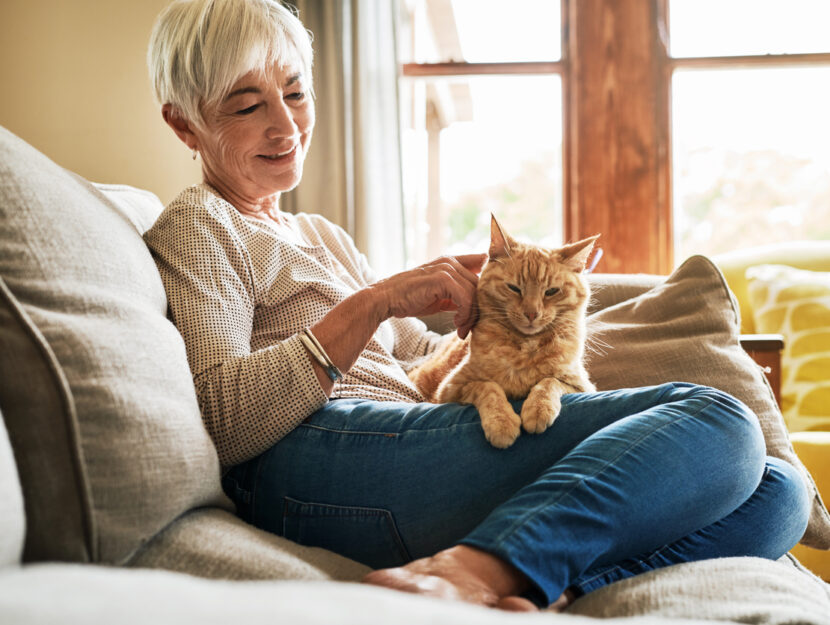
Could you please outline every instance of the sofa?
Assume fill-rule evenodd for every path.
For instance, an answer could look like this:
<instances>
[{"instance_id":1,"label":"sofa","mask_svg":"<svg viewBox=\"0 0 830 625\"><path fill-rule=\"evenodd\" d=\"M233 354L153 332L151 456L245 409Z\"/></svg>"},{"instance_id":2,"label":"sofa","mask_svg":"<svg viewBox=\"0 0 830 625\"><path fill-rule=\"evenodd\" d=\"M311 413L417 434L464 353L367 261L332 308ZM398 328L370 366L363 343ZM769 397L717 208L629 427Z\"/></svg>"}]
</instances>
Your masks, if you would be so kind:
<instances>
[{"instance_id":1,"label":"sofa","mask_svg":"<svg viewBox=\"0 0 830 625\"><path fill-rule=\"evenodd\" d=\"M295 543L259 530L240 520L220 486L220 462L202 423L181 337L168 319L165 295L155 264L141 237L163 208L153 193L121 185L96 185L63 168L6 129L0 128L0 515L0 623L327 623L508 623L531 620L581 624L600 618L632 624L725 622L830 624L830 587L789 554L776 561L745 557L716 559L676 565L617 582L578 599L565 613L513 614L358 584L368 567L315 546ZM811 492L811 518L801 542L817 549L830 549L830 519L808 472L792 449L783 421L761 370L740 347L737 305L719 270L708 258L691 257L670 276L593 276L588 368L599 389L683 380L720 387L742 399L758 415L769 451L798 468Z\"/></svg>"}]
</instances>

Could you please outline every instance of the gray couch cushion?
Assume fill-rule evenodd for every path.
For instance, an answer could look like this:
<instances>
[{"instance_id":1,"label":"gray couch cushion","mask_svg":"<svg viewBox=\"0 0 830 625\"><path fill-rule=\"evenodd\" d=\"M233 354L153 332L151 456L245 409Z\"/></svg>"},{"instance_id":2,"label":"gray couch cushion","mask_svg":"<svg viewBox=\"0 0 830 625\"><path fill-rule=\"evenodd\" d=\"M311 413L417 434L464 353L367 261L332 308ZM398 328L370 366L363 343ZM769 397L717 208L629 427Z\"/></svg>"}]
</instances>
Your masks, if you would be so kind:
<instances>
[{"instance_id":1,"label":"gray couch cushion","mask_svg":"<svg viewBox=\"0 0 830 625\"><path fill-rule=\"evenodd\" d=\"M166 316L166 296L152 259L134 225L91 184L64 170L5 129L0 129L0 275L53 353L71 390L83 466L88 486L94 541L85 556L81 546L56 555L114 563L124 562L138 548L175 519L194 507L230 504L221 492L217 454L202 424L182 340ZM72 446L74 441L20 436L13 430L45 423L50 430L62 432L72 415L60 411L8 422L11 442L27 439L31 446L14 449L18 458L37 451L34 447L51 442ZM23 476L24 498L43 496L56 487L48 482L66 480L54 470ZM35 380L22 391L33 396L50 391ZM0 356L14 365L17 355L3 351ZM50 540L43 532L30 539L35 542ZM39 509L63 503L42 501ZM43 527L33 518L29 528Z\"/></svg>"},{"instance_id":2,"label":"gray couch cushion","mask_svg":"<svg viewBox=\"0 0 830 625\"><path fill-rule=\"evenodd\" d=\"M680 564L626 579L589 593L570 606L568 613L601 618L614 617L649 616L667 618L687 618L692 616L709 621L749 623L796 623L825 625L830 622L830 585L825 583L785 556L778 562L757 558L723 558Z\"/></svg>"},{"instance_id":3,"label":"gray couch cushion","mask_svg":"<svg viewBox=\"0 0 830 625\"><path fill-rule=\"evenodd\" d=\"M306 547L249 525L237 517L223 510L213 508L192 511L178 520L139 551L129 564L133 567L165 569L213 579L255 580L326 580L357 581L370 571L368 567L323 549Z\"/></svg>"},{"instance_id":4,"label":"gray couch cushion","mask_svg":"<svg viewBox=\"0 0 830 625\"><path fill-rule=\"evenodd\" d=\"M67 381L51 349L40 332L0 278L0 381L0 403L13 447L17 452L17 465L24 492L28 530L23 555L23 560L91 561L95 548L88 485L82 460L74 405Z\"/></svg>"},{"instance_id":5,"label":"gray couch cushion","mask_svg":"<svg viewBox=\"0 0 830 625\"><path fill-rule=\"evenodd\" d=\"M718 388L733 395L749 406L758 417L764 434L768 454L789 462L801 472L812 494L813 504L809 524L802 541L806 545L824 549L830 548L830 519L811 477L793 450L783 418L763 373L741 347L739 341L740 330L737 306L719 269L707 258L698 255L686 261L664 282L641 295L602 310L589 317L589 345L587 367L591 378L600 390L650 385L673 381L685 381Z\"/></svg>"},{"instance_id":6,"label":"gray couch cushion","mask_svg":"<svg viewBox=\"0 0 830 625\"><path fill-rule=\"evenodd\" d=\"M12 565L19 564L23 550L25 531L25 516L21 489L14 458L1 413L0 415L0 568Z\"/></svg>"},{"instance_id":7,"label":"gray couch cushion","mask_svg":"<svg viewBox=\"0 0 830 625\"><path fill-rule=\"evenodd\" d=\"M454 601L432 599L372 586L325 581L239 581L208 580L166 571L144 571L80 565L31 565L17 571L0 571L0 622L21 625L51 624L72 625L110 624L199 625L238 623L252 625L280 623L309 625L557 625L703 625L714 621L766 625L828 625L826 594L801 574L777 563L745 558L680 564L675 575L666 569L604 587L573 604L571 613L555 614L547 612L515 614ZM628 614L650 615L598 620L580 615L601 613L605 616ZM709 596L719 598L709 605Z\"/></svg>"},{"instance_id":8,"label":"gray couch cushion","mask_svg":"<svg viewBox=\"0 0 830 625\"><path fill-rule=\"evenodd\" d=\"M588 314L592 314L601 310L638 296L664 282L666 277L649 274L598 274L587 275L591 290L591 296L588 309Z\"/></svg>"}]
</instances>

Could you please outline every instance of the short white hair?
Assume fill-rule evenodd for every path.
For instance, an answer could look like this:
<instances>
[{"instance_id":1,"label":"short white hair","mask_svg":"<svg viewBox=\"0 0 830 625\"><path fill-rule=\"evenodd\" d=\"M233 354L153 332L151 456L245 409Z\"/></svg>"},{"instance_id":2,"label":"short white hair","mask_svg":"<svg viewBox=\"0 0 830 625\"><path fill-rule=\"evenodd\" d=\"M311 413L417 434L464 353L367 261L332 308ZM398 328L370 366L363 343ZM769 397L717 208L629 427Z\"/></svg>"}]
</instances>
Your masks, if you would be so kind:
<instances>
[{"instance_id":1,"label":"short white hair","mask_svg":"<svg viewBox=\"0 0 830 625\"><path fill-rule=\"evenodd\" d=\"M294 11L277 0L176 0L162 11L155 22L150 41L147 60L156 97L161 105L172 104L189 121L201 126L204 122L201 105L215 105L222 101L239 78L252 71L265 71L271 64L286 65L294 52L299 55L306 84L311 87L312 48L311 35L304 27Z\"/></svg>"}]
</instances>

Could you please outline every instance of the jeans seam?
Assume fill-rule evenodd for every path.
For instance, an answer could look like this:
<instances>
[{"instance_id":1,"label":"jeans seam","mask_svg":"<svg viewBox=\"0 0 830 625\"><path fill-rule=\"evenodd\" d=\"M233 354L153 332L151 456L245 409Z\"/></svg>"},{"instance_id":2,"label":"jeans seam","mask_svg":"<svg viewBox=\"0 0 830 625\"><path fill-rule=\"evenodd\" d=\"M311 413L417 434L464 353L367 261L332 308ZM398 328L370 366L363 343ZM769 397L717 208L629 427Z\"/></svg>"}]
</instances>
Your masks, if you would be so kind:
<instances>
[{"instance_id":1,"label":"jeans seam","mask_svg":"<svg viewBox=\"0 0 830 625\"><path fill-rule=\"evenodd\" d=\"M581 588L583 585L587 585L596 580L617 571L628 570L619 564L615 564L615 565L587 579L579 581L576 585ZM649 564L652 559L661 554L668 548L671 543L667 543L649 553L648 557L643 559L637 559L638 562L646 564L653 570L654 568Z\"/></svg>"},{"instance_id":2,"label":"jeans seam","mask_svg":"<svg viewBox=\"0 0 830 625\"><path fill-rule=\"evenodd\" d=\"M571 494L571 492L586 481L596 477L647 438L667 427L696 416L705 409L709 407L714 402L710 401L705 405L693 413L686 413L679 418L674 420L646 433L628 446L612 459L607 462L598 470L589 476L583 477L566 492L562 494L553 502L548 501L529 510L512 524L509 528L505 529L499 536L494 539L497 542L503 542L507 536L515 532L518 528L527 524L527 520L531 518L541 510L557 505L562 499ZM667 392L672 389L667 389Z\"/></svg>"},{"instance_id":3,"label":"jeans seam","mask_svg":"<svg viewBox=\"0 0 830 625\"><path fill-rule=\"evenodd\" d=\"M313 429L340 434L368 435L373 436L380 436L392 438L393 437L397 437L400 433L392 432L359 431L357 430L348 430L324 427L317 425L303 423L298 427Z\"/></svg>"}]
</instances>

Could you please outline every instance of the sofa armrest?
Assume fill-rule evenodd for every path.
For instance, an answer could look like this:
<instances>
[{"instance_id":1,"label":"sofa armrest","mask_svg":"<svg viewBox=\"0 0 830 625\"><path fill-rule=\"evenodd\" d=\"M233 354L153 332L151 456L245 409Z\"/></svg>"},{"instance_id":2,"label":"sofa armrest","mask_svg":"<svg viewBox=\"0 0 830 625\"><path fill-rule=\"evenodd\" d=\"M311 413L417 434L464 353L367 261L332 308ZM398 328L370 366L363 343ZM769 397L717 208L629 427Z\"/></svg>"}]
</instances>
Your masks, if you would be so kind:
<instances>
[{"instance_id":1,"label":"sofa armrest","mask_svg":"<svg viewBox=\"0 0 830 625\"><path fill-rule=\"evenodd\" d=\"M779 334L742 334L739 339L743 348L758 365L762 367L773 391L777 404L781 408L781 354L784 344L784 337Z\"/></svg>"}]
</instances>

